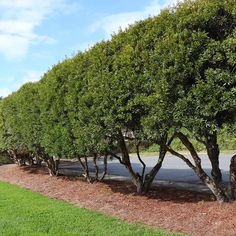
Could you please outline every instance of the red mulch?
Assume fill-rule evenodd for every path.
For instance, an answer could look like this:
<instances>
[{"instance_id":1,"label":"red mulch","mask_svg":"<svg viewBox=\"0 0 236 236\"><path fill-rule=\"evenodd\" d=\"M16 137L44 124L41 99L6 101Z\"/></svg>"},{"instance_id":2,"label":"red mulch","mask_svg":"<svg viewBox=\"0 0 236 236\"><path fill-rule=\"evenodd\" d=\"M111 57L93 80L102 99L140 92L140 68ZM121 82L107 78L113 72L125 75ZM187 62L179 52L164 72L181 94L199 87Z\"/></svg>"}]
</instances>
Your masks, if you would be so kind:
<instances>
[{"instance_id":1,"label":"red mulch","mask_svg":"<svg viewBox=\"0 0 236 236\"><path fill-rule=\"evenodd\" d=\"M17 167L14 165L0 166L0 180L19 185L48 196L52 198L61 199L75 204L79 206L97 210L133 223L143 223L154 227L163 228L172 231L186 233L190 235L210 235L225 236L236 235L236 203L222 204L213 201L209 195L163 187L153 189L148 195L139 195L135 193L135 189L131 183L107 180L102 183L97 183L89 184L78 177L50 177L44 168Z\"/></svg>"}]
</instances>

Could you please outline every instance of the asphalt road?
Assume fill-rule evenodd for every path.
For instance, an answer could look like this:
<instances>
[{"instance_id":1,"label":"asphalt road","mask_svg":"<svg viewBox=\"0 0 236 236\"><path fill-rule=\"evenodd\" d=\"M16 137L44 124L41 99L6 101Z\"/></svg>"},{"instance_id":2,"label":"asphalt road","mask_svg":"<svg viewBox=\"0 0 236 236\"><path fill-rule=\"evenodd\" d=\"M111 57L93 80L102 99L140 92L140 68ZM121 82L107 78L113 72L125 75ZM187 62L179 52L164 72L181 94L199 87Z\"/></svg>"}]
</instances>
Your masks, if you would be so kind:
<instances>
[{"instance_id":1,"label":"asphalt road","mask_svg":"<svg viewBox=\"0 0 236 236\"><path fill-rule=\"evenodd\" d=\"M183 182L194 184L200 184L201 182L192 170L181 160L177 157L168 155L165 159L162 167L154 180L168 181ZM128 172L124 166L120 164L118 160L114 159L114 160L108 162L108 175L129 177ZM228 182L228 171L230 162L230 158L234 155L232 154L222 154L220 157L220 167L222 171L223 179ZM146 165L146 173L156 164L157 158L156 156L147 156L142 158ZM202 165L205 171L210 174L211 165L209 160L205 154L201 154L200 156L202 160ZM69 165L61 165L60 169L61 168L75 173L81 169L78 163L74 163ZM131 159L132 165L135 171L141 173L142 167L137 157L132 157ZM100 168L101 173L103 166L101 161L99 161L98 164ZM93 170L93 163L89 161L90 170Z\"/></svg>"}]
</instances>

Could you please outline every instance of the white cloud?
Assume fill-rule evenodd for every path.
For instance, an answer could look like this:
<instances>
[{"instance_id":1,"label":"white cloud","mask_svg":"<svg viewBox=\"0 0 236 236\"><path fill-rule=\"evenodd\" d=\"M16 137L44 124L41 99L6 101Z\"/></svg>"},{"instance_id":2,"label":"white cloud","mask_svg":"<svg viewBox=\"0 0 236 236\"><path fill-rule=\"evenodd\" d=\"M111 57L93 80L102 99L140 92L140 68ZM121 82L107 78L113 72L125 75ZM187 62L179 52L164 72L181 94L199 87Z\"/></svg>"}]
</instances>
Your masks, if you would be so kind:
<instances>
[{"instance_id":1,"label":"white cloud","mask_svg":"<svg viewBox=\"0 0 236 236\"><path fill-rule=\"evenodd\" d=\"M36 82L40 80L43 74L44 73L40 71L30 70L26 72L25 73L20 81L16 83L16 79L15 79L11 82L13 82L12 88L15 88L12 90L16 91L24 84L30 82Z\"/></svg>"},{"instance_id":2,"label":"white cloud","mask_svg":"<svg viewBox=\"0 0 236 236\"><path fill-rule=\"evenodd\" d=\"M43 72L39 71L29 71L24 75L23 79L23 83L32 82L36 82L40 80L42 75L43 75Z\"/></svg>"},{"instance_id":3,"label":"white cloud","mask_svg":"<svg viewBox=\"0 0 236 236\"><path fill-rule=\"evenodd\" d=\"M74 48L72 49L76 48L76 52L79 51L83 51L81 52L88 50L96 44L96 41L90 41L86 42L83 42L78 44L72 47Z\"/></svg>"},{"instance_id":4,"label":"white cloud","mask_svg":"<svg viewBox=\"0 0 236 236\"><path fill-rule=\"evenodd\" d=\"M11 92L11 90L7 88L0 88L0 97L4 97L8 96Z\"/></svg>"},{"instance_id":5,"label":"white cloud","mask_svg":"<svg viewBox=\"0 0 236 236\"><path fill-rule=\"evenodd\" d=\"M36 82L40 80L43 74L43 72L41 71L30 70L26 72L23 75L21 80L17 80L15 76L5 78L0 80L5 81L9 84L8 88L4 87L0 87L0 97L5 97L12 93L13 91L17 91L23 84L30 82Z\"/></svg>"},{"instance_id":6,"label":"white cloud","mask_svg":"<svg viewBox=\"0 0 236 236\"><path fill-rule=\"evenodd\" d=\"M20 57L23 55L27 52L29 40L26 38L19 36L16 35L0 34L0 53L4 55L5 55L6 58L10 59Z\"/></svg>"},{"instance_id":7,"label":"white cloud","mask_svg":"<svg viewBox=\"0 0 236 236\"><path fill-rule=\"evenodd\" d=\"M105 36L106 38L110 38L111 34L115 33L120 29L124 30L126 28L131 24L139 20L142 20L150 16L158 15L162 9L177 3L181 1L177 0L166 0L165 3L164 3L159 0L153 0L150 5L147 6L141 11L125 12L108 16L93 24L90 28L92 32L99 31L97 30L102 30L105 32Z\"/></svg>"},{"instance_id":8,"label":"white cloud","mask_svg":"<svg viewBox=\"0 0 236 236\"><path fill-rule=\"evenodd\" d=\"M40 43L38 42L51 43L55 41L51 38L44 35L38 35L34 32L36 27L41 24L44 19L54 11L64 11L68 12L69 8L64 0L0 0L0 16L1 14L0 23L0 53L4 55L8 59L24 57L27 53L30 44L33 43Z\"/></svg>"}]
</instances>

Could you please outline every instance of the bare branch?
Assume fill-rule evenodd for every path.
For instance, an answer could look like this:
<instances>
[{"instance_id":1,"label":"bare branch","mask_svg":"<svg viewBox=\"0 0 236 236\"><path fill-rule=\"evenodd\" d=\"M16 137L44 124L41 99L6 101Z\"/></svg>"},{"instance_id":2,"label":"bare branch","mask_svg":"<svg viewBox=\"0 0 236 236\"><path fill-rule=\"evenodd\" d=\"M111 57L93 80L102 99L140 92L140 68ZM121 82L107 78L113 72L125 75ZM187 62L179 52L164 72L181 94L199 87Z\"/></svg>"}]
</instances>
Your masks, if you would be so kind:
<instances>
[{"instance_id":1,"label":"bare branch","mask_svg":"<svg viewBox=\"0 0 236 236\"><path fill-rule=\"evenodd\" d=\"M198 137L196 137L196 140L201 143L205 145L206 147L207 143L206 142Z\"/></svg>"},{"instance_id":2,"label":"bare branch","mask_svg":"<svg viewBox=\"0 0 236 236\"><path fill-rule=\"evenodd\" d=\"M166 145L165 146L165 147L167 150L169 152L173 155L178 157L184 161L189 167L195 171L196 171L196 167L192 164L190 160L183 155L174 150L170 147Z\"/></svg>"},{"instance_id":3,"label":"bare branch","mask_svg":"<svg viewBox=\"0 0 236 236\"><path fill-rule=\"evenodd\" d=\"M84 176L88 183L91 183L91 180L89 174L88 166L87 157L85 157L85 162L84 164L79 156L78 159L78 160L80 164L84 171L83 177Z\"/></svg>"},{"instance_id":4,"label":"bare branch","mask_svg":"<svg viewBox=\"0 0 236 236\"><path fill-rule=\"evenodd\" d=\"M99 170L97 163L97 155L95 152L93 159L95 170L95 179L98 180L98 176Z\"/></svg>"},{"instance_id":5,"label":"bare branch","mask_svg":"<svg viewBox=\"0 0 236 236\"><path fill-rule=\"evenodd\" d=\"M177 136L180 140L185 146L189 151L191 155L194 160L195 163L198 168L201 168L201 160L196 151L194 147L187 137L187 136L180 132L176 134L178 135Z\"/></svg>"},{"instance_id":6,"label":"bare branch","mask_svg":"<svg viewBox=\"0 0 236 236\"><path fill-rule=\"evenodd\" d=\"M138 145L137 143L136 148L137 156L143 167L142 172L141 178L143 182L144 179L144 177L146 166L146 165L143 161L140 156L139 150L140 142L138 142Z\"/></svg>"},{"instance_id":7,"label":"bare branch","mask_svg":"<svg viewBox=\"0 0 236 236\"><path fill-rule=\"evenodd\" d=\"M100 178L99 177L99 181L102 181L106 175L107 173L107 157L109 156L105 155L104 158L104 170Z\"/></svg>"},{"instance_id":8,"label":"bare branch","mask_svg":"<svg viewBox=\"0 0 236 236\"><path fill-rule=\"evenodd\" d=\"M115 154L116 153L108 152L108 154L117 159L118 159L121 164L126 165L126 163L122 161L121 157Z\"/></svg>"},{"instance_id":9,"label":"bare branch","mask_svg":"<svg viewBox=\"0 0 236 236\"><path fill-rule=\"evenodd\" d=\"M168 142L167 141L167 146L170 146L176 135L177 134L173 134L170 138Z\"/></svg>"},{"instance_id":10,"label":"bare branch","mask_svg":"<svg viewBox=\"0 0 236 236\"><path fill-rule=\"evenodd\" d=\"M228 190L228 194L230 198L230 199L235 200L235 193L236 177L236 155L234 155L231 159L229 173L229 179Z\"/></svg>"}]
</instances>

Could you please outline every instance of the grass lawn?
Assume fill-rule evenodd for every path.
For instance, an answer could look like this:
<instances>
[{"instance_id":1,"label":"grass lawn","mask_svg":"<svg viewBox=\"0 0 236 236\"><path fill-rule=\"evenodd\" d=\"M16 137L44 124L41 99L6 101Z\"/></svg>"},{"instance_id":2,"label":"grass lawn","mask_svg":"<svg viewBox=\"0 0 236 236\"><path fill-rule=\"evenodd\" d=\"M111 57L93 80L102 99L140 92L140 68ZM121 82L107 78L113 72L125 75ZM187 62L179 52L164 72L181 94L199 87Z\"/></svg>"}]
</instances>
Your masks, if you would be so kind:
<instances>
[{"instance_id":1,"label":"grass lawn","mask_svg":"<svg viewBox=\"0 0 236 236\"><path fill-rule=\"evenodd\" d=\"M157 156L158 158L158 153L159 155L158 151L154 152L155 151L140 151L141 158L142 157ZM235 152L236 154L236 150L221 150L220 154L222 155L223 154L232 154L232 157ZM179 153L186 155L189 155L189 152L186 150L182 150L177 152L181 152ZM129 155L132 157L137 157L137 156L136 152L133 152ZM199 153L206 154L208 153L205 151L199 151ZM167 153L167 155L172 155L169 153Z\"/></svg>"},{"instance_id":2,"label":"grass lawn","mask_svg":"<svg viewBox=\"0 0 236 236\"><path fill-rule=\"evenodd\" d=\"M112 236L118 235L122 236L129 235L135 236L136 235L178 235L176 234L168 233L162 230L156 230L140 225L133 225L97 212L77 207L71 204L49 198L22 188L12 185L6 183L0 182L0 235L18 236L23 235L27 236L36 235L50 235L55 236L59 235L63 236L72 235L97 235Z\"/></svg>"}]
</instances>

